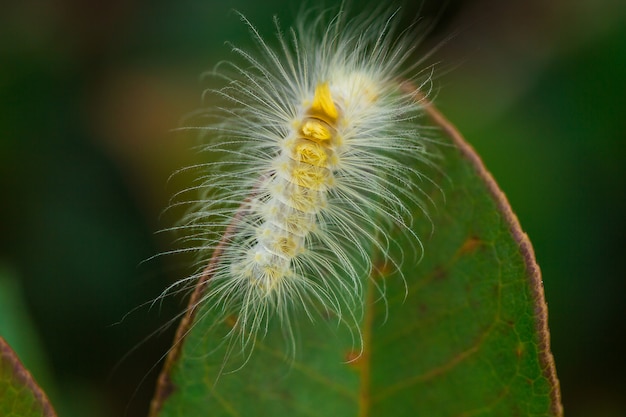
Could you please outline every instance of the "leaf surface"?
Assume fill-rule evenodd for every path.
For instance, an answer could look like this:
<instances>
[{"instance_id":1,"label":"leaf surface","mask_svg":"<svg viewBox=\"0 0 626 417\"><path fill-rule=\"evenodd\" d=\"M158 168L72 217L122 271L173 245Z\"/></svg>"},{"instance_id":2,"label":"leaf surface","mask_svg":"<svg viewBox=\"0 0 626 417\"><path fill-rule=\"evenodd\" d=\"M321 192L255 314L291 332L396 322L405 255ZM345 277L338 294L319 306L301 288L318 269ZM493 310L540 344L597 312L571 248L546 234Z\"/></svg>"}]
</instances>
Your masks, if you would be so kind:
<instances>
[{"instance_id":1,"label":"leaf surface","mask_svg":"<svg viewBox=\"0 0 626 417\"><path fill-rule=\"evenodd\" d=\"M7 417L56 417L56 414L49 402L47 397L36 383L28 371L24 367L15 353L1 336L0 339L0 416Z\"/></svg>"},{"instance_id":2,"label":"leaf surface","mask_svg":"<svg viewBox=\"0 0 626 417\"><path fill-rule=\"evenodd\" d=\"M539 268L535 262L532 247L502 193L473 150L433 106L427 106L428 115L444 134L438 168L425 173L437 186L424 182L424 188L435 204L428 221L417 211L414 232L423 238L426 253L420 262L411 262L409 253L402 266L408 289L396 274L385 279L387 305L380 300L374 283L369 284L365 296L365 311L361 326L365 347L360 355L352 334L336 328L332 320L311 322L304 315L296 316L298 349L295 361L285 359L280 328L271 328L265 338L259 341L248 363L237 371L228 373L223 365L226 347L219 343L228 329L226 324L216 331L209 329L215 319L200 308L185 317L159 380L151 412L152 417L213 416L417 416L434 417L505 416L561 416L560 392L549 344L546 307ZM203 290L198 286L195 297Z\"/></svg>"}]
</instances>

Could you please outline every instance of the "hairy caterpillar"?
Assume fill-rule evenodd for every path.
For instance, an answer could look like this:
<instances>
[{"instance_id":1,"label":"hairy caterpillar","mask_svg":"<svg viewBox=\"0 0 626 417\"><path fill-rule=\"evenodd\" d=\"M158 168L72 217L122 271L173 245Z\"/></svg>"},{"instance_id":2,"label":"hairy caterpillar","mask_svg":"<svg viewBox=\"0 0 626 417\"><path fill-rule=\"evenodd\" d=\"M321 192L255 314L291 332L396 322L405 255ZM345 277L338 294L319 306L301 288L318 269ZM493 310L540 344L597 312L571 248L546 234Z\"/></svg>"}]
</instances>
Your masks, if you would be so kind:
<instances>
[{"instance_id":1,"label":"hairy caterpillar","mask_svg":"<svg viewBox=\"0 0 626 417\"><path fill-rule=\"evenodd\" d=\"M242 351L254 345L256 337L265 333L271 320L278 320L293 348L292 311L301 308L312 319L315 312L334 315L338 321L358 324L364 283L376 268L372 257L397 268L407 248L399 248L391 255L395 243L388 233L396 228L412 236L413 213L423 211L420 167L431 162L431 139L418 122L431 84L429 71L415 72L421 61L402 69L414 51L415 39L409 31L396 35L396 11L379 11L349 19L347 13L315 10L301 15L295 27L283 34L277 21L277 48L270 47L251 23L242 16L258 48L253 53L234 47L239 63L222 63L215 72L227 82L222 89L211 91L215 100L222 100L225 104L200 112L215 121L201 127L207 142L202 147L209 161L195 168L203 170L199 185L191 190L202 195L192 200L192 209L179 227L186 230L200 256L201 272L174 285L184 285L204 276L202 296L190 306L208 305L210 310L231 323L230 340L239 340ZM411 251L421 251L421 242L413 234Z\"/></svg>"}]
</instances>

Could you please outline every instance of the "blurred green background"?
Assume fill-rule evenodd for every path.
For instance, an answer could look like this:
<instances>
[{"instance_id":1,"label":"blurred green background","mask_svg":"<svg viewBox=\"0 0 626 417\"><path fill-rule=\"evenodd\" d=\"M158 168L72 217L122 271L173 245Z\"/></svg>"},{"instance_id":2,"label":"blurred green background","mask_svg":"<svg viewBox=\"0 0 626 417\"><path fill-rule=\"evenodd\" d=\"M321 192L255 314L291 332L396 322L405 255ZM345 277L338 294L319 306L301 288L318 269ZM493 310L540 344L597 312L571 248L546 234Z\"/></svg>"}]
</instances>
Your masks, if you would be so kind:
<instances>
[{"instance_id":1,"label":"blurred green background","mask_svg":"<svg viewBox=\"0 0 626 417\"><path fill-rule=\"evenodd\" d=\"M272 40L271 17L277 13L286 28L300 7L285 1L232 1L227 4L213 0L153 1L26 0L0 4L0 332L16 349L63 416L146 416L160 357L166 353L174 328L149 336L185 306L181 298L151 307L143 304L157 296L171 282L190 273L185 256L167 256L141 263L152 255L174 248L172 234L154 232L174 224L176 212L161 214L171 196L192 180L185 174L168 180L172 171L195 162L193 135L172 132L183 116L202 104L199 93L211 83L198 75L231 55L225 41L250 47L249 33L232 10L240 10ZM420 51L424 53L445 41L430 62L437 62L435 102L480 153L508 198L533 243L542 270L549 309L553 348L567 416L626 416L625 305L626 285L620 259L626 247L626 116L626 2L589 0L453 1L406 4L402 15L408 25L418 14L437 23Z\"/></svg>"}]
</instances>

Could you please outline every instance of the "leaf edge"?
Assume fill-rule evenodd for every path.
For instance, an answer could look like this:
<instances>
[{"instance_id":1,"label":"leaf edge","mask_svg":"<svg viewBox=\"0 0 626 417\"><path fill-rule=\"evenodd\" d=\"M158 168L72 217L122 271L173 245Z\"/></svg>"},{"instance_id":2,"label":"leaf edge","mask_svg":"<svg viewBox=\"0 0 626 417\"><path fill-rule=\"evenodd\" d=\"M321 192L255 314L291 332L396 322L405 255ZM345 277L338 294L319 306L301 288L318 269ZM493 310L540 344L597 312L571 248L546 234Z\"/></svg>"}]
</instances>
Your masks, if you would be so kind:
<instances>
[{"instance_id":1,"label":"leaf edge","mask_svg":"<svg viewBox=\"0 0 626 417\"><path fill-rule=\"evenodd\" d=\"M563 417L563 409L561 398L560 383L557 376L554 358L550 348L550 334L548 324L548 311L546 303L541 270L536 261L534 250L528 235L524 232L517 216L513 211L507 197L497 184L492 174L488 171L480 157L451 122L429 101L425 98L421 98L424 104L424 109L429 118L449 136L461 154L472 166L487 188L509 228L514 241L518 244L524 263L533 297L535 318L535 327L537 334L539 360L543 375L549 382L552 388L550 393L551 411L555 417Z\"/></svg>"},{"instance_id":2,"label":"leaf edge","mask_svg":"<svg viewBox=\"0 0 626 417\"><path fill-rule=\"evenodd\" d=\"M36 402L40 405L43 412L43 417L58 417L46 394L37 383L30 372L26 368L20 360L18 356L5 339L0 336L0 357L13 368L13 374L15 378L32 392Z\"/></svg>"}]
</instances>

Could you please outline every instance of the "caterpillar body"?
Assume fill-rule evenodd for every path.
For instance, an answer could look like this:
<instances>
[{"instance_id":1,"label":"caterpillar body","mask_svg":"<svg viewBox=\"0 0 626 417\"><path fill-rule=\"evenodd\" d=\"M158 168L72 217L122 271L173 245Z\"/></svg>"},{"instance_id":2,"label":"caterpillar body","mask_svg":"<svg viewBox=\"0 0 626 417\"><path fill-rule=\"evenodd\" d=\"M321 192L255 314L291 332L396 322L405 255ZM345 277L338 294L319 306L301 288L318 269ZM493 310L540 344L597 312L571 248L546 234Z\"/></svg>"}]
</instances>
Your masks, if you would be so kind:
<instances>
[{"instance_id":1,"label":"caterpillar body","mask_svg":"<svg viewBox=\"0 0 626 417\"><path fill-rule=\"evenodd\" d=\"M406 32L399 37L394 34L395 11L349 19L342 10L335 14L317 11L302 15L296 26L283 35L276 21L278 47L274 50L243 16L256 43L258 55L233 47L242 64L229 63L215 71L228 82L225 87L211 92L226 104L201 113L217 120L201 127L208 141L202 146L211 160L201 165L201 183L193 189L202 192L180 227L190 230L203 269L214 251L211 267L180 283L190 283L201 274L209 274L200 303L223 318L231 318L233 340L240 339L242 349L253 346L257 336L266 332L271 320L278 320L293 347L292 310L300 309L313 319L314 312L331 313L340 321L358 324L364 283L375 268L373 253L385 263L398 266L407 248L400 248L391 255L395 241L388 236L393 228L413 236L410 251L420 252L422 243L410 232L414 213L422 212L424 196L418 187L424 179L419 168L432 163L428 132L418 124L430 83L429 71L413 74L418 64L401 69L413 52L414 39ZM406 89L407 82L418 88Z\"/></svg>"}]
</instances>

